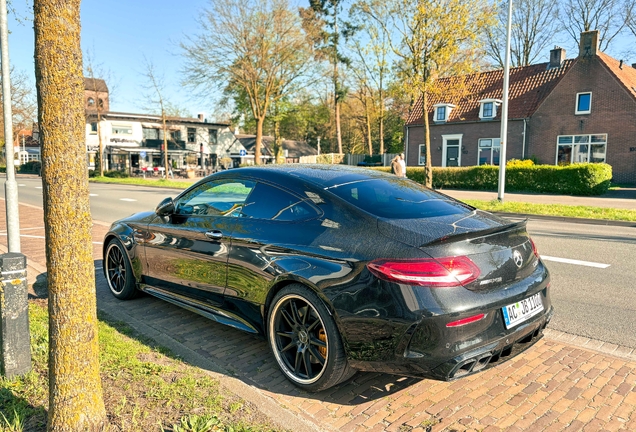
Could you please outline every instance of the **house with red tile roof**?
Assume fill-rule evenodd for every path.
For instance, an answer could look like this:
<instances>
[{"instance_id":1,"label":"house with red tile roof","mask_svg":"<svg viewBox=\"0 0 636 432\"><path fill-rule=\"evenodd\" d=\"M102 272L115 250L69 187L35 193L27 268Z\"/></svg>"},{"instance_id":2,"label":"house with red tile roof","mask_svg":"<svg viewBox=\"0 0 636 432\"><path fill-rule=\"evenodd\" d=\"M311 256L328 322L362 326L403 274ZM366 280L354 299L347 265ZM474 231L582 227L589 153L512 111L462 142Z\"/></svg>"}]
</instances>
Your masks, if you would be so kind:
<instances>
[{"instance_id":1,"label":"house with red tile roof","mask_svg":"<svg viewBox=\"0 0 636 432\"><path fill-rule=\"evenodd\" d=\"M511 69L509 85L509 114L507 152L507 159L535 158L542 164L564 164L584 162L605 162L613 166L614 181L622 183L636 183L636 65L630 66L598 50L598 31L581 33L578 57L574 59L565 59L565 50L557 47L550 52L550 62ZM444 79L440 88L449 87L448 94L443 91L431 96L427 114L429 116L432 166L470 166L486 164L499 165L503 70L495 70L471 75ZM426 165L426 153L421 98L416 104L406 124L406 158L408 166ZM459 93L456 89L459 80L464 90Z\"/></svg>"}]
</instances>

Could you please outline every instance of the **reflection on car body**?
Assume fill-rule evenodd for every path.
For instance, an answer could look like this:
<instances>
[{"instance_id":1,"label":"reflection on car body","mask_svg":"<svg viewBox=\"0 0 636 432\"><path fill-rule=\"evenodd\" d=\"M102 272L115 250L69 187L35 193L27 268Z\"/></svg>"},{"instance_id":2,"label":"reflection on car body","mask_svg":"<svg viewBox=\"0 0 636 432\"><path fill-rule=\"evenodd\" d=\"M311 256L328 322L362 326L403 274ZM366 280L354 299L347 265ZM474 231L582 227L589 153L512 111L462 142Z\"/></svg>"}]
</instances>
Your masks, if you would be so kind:
<instances>
[{"instance_id":1,"label":"reflection on car body","mask_svg":"<svg viewBox=\"0 0 636 432\"><path fill-rule=\"evenodd\" d=\"M153 213L143 213L115 222L104 239L104 269L112 294L121 299L131 298L141 290L217 321L265 337L282 372L296 385L310 391L324 390L349 378L356 370L394 373L445 380L457 379L495 365L523 351L539 339L553 313L549 289L549 275L527 233L524 222L512 223L430 190L409 180L365 169L337 166L288 165L244 168L217 173L203 179L174 199L165 199Z\"/></svg>"}]
</instances>

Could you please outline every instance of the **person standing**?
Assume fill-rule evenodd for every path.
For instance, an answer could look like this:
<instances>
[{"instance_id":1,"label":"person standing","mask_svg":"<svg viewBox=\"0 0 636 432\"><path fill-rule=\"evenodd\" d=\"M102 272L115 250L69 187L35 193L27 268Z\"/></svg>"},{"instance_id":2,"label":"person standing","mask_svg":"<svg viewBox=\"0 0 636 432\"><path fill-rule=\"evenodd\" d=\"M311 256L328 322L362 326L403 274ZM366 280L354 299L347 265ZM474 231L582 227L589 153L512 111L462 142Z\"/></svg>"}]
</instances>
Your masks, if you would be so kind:
<instances>
[{"instance_id":1,"label":"person standing","mask_svg":"<svg viewBox=\"0 0 636 432\"><path fill-rule=\"evenodd\" d=\"M398 156L395 156L391 163L391 172L394 174L398 177L404 177L404 171L401 163L400 162L401 160L400 155L396 155Z\"/></svg>"},{"instance_id":2,"label":"person standing","mask_svg":"<svg viewBox=\"0 0 636 432\"><path fill-rule=\"evenodd\" d=\"M402 174L401 177L407 177L406 174L406 165L404 157L404 153L400 153L399 158L400 156L399 164L400 162Z\"/></svg>"}]
</instances>

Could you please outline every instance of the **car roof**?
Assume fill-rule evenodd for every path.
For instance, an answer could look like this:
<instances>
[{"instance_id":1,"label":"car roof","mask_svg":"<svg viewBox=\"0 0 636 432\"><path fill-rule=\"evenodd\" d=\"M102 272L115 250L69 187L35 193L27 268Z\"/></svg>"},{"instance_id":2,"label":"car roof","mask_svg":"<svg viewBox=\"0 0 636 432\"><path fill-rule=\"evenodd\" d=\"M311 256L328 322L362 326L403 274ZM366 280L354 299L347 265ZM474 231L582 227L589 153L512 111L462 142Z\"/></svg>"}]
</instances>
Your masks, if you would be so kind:
<instances>
[{"instance_id":1,"label":"car roof","mask_svg":"<svg viewBox=\"0 0 636 432\"><path fill-rule=\"evenodd\" d=\"M294 178L317 186L324 189L346 183L375 179L386 178L392 177L392 175L379 171L366 168L361 168L344 165L296 164L281 164L279 165L273 165L246 167L224 171L217 177L232 177L236 175L253 177L278 183L285 184Z\"/></svg>"}]
</instances>

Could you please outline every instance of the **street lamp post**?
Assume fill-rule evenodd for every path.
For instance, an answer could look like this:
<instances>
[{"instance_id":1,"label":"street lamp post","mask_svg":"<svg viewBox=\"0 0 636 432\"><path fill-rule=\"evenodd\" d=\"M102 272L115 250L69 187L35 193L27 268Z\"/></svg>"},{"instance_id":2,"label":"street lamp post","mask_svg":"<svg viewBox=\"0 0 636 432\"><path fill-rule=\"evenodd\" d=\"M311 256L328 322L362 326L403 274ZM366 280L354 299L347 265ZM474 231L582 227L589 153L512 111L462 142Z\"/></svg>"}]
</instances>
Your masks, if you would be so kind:
<instances>
[{"instance_id":1,"label":"street lamp post","mask_svg":"<svg viewBox=\"0 0 636 432\"><path fill-rule=\"evenodd\" d=\"M498 200L503 203L504 202L506 166L507 133L508 119L508 103L510 56L511 32L512 10L512 0L508 0L507 36L506 43L506 49L504 69L503 84L502 110L501 117L500 151L499 171Z\"/></svg>"}]
</instances>

